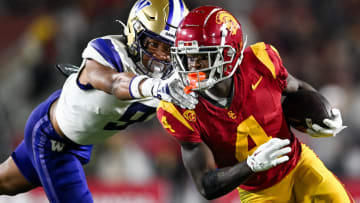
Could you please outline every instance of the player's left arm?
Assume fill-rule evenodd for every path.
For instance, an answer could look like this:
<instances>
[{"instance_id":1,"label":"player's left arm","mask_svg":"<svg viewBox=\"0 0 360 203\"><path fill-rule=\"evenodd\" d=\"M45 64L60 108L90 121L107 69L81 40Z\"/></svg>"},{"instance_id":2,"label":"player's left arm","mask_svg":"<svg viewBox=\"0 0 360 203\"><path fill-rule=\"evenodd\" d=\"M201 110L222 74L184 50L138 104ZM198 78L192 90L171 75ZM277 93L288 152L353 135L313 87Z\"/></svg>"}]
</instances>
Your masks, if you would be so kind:
<instances>
[{"instance_id":1,"label":"player's left arm","mask_svg":"<svg viewBox=\"0 0 360 203\"><path fill-rule=\"evenodd\" d=\"M343 125L343 123L341 113L339 109L335 108L331 109L332 119L328 118L324 119L323 122L327 127L328 128L321 127L319 124L311 122L311 119L307 119L307 128L308 126L307 132L310 136L315 137L329 137L334 136L347 127ZM312 91L316 91L316 89L306 82L298 79L288 73L287 82L287 87L283 90L283 94L286 95L286 94L291 92L295 92L301 89L306 90Z\"/></svg>"},{"instance_id":2,"label":"player's left arm","mask_svg":"<svg viewBox=\"0 0 360 203\"><path fill-rule=\"evenodd\" d=\"M264 74L273 78L277 82L277 86L285 97L287 93L295 92L301 89L305 90L316 91L311 85L304 81L298 79L288 73L282 62L282 60L276 48L268 44L261 42L250 46L253 53L257 58L264 66L258 66L267 68L259 70ZM328 128L324 128L319 125L308 122L307 124L308 130L307 129L308 134L314 137L325 137L334 136L346 127L342 123L341 113L339 109L335 108L331 110L331 119L324 119L323 122Z\"/></svg>"},{"instance_id":3,"label":"player's left arm","mask_svg":"<svg viewBox=\"0 0 360 203\"><path fill-rule=\"evenodd\" d=\"M295 92L301 89L303 90L316 91L316 89L308 83L299 79L295 78L294 76L289 73L288 72L288 76L286 80L287 81L287 85L285 89L283 90L283 94L286 95L288 93Z\"/></svg>"}]
</instances>

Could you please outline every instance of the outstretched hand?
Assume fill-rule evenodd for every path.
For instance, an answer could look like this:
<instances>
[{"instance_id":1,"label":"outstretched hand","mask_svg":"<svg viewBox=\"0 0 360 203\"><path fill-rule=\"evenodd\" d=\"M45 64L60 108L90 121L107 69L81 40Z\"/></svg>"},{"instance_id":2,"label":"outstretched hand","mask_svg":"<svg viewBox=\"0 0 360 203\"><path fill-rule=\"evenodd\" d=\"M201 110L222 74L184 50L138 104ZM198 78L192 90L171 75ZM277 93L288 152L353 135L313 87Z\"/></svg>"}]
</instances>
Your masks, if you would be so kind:
<instances>
[{"instance_id":1,"label":"outstretched hand","mask_svg":"<svg viewBox=\"0 0 360 203\"><path fill-rule=\"evenodd\" d=\"M132 98L154 97L174 104L186 109L194 109L197 103L198 103L197 94L194 92L187 94L184 91L184 86L177 74L173 74L169 79L164 80L156 78L149 78L148 76L142 75L135 76L130 82L129 91Z\"/></svg>"},{"instance_id":2,"label":"outstretched hand","mask_svg":"<svg viewBox=\"0 0 360 203\"><path fill-rule=\"evenodd\" d=\"M152 90L152 95L157 98L165 101L173 103L183 108L190 109L194 109L196 105L198 102L197 95L194 91L189 94L184 93L184 87L182 82L177 78L172 78L172 77L166 80L162 80L158 79L153 82L155 82L154 86Z\"/></svg>"}]
</instances>

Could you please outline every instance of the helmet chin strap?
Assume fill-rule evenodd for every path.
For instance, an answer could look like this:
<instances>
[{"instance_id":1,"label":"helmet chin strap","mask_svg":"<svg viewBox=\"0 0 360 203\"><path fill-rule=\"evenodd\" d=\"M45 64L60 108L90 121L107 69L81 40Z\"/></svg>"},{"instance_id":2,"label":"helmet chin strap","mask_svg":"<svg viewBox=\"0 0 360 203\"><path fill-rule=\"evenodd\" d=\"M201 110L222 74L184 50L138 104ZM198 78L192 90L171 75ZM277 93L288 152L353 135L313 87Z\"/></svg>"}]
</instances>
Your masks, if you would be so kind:
<instances>
[{"instance_id":1,"label":"helmet chin strap","mask_svg":"<svg viewBox=\"0 0 360 203\"><path fill-rule=\"evenodd\" d=\"M216 80L212 78L211 78L207 79L207 80L203 82L199 82L199 90L203 89L204 88L208 89L212 88L216 83Z\"/></svg>"},{"instance_id":2,"label":"helmet chin strap","mask_svg":"<svg viewBox=\"0 0 360 203\"><path fill-rule=\"evenodd\" d=\"M230 103L230 99L226 97L219 97L212 93L208 90L208 89L204 91L204 94L209 97L209 98L213 100L218 104L224 107L228 106Z\"/></svg>"}]
</instances>

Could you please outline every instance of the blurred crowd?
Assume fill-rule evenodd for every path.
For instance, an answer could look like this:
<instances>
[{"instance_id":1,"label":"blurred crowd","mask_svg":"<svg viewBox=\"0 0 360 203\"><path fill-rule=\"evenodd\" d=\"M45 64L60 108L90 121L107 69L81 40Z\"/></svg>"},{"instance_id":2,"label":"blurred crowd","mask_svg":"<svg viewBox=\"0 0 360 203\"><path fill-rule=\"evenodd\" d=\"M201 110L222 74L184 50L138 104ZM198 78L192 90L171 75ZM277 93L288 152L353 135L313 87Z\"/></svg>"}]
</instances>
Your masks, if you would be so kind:
<instances>
[{"instance_id":1,"label":"blurred crowd","mask_svg":"<svg viewBox=\"0 0 360 203\"><path fill-rule=\"evenodd\" d=\"M360 178L360 67L360 2L356 0L306 0L302 1L290 0L225 0L221 1L197 0L198 1L185 1L190 9L207 4L218 5L227 9L238 17L248 38L248 45L260 41L268 42L277 48L289 72L297 78L307 81L327 97L332 105L342 110L344 122L349 127L334 138L315 139L296 131L297 136L311 147L334 173L342 179ZM60 88L65 79L53 66L58 63L68 63L80 65L82 51L90 39L105 35L119 34L122 26L114 20L121 20L126 24L128 12L135 1L125 0L60 0L56 1L46 0L33 1L27 0L1 0L0 5L0 82L0 130L1 134L0 161L5 160L22 138L25 122L32 109L53 91ZM85 168L89 177L111 183L128 182L140 183L155 177L169 181L172 186L172 202L207 202L198 196L183 167L178 144L162 130L156 119L132 127L111 138L105 143L95 146L92 161Z\"/></svg>"}]
</instances>

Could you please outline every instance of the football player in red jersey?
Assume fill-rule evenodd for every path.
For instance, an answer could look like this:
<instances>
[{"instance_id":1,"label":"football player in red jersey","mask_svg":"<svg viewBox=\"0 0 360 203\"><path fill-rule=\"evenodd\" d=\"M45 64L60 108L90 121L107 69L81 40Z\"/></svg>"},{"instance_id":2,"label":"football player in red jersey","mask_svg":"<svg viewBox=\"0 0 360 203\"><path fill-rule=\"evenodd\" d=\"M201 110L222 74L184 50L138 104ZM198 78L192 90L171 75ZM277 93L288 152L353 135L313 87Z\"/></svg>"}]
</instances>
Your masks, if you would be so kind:
<instances>
[{"instance_id":1,"label":"football player in red jersey","mask_svg":"<svg viewBox=\"0 0 360 203\"><path fill-rule=\"evenodd\" d=\"M270 45L260 42L245 48L246 41L243 37L241 26L234 16L222 8L213 6L204 6L193 10L184 18L177 31L175 45L171 51L173 64L186 87L184 91L189 92L194 91L198 93L199 102L194 110L187 110L167 102L161 102L157 109L157 115L164 128L180 142L184 165L194 181L200 193L207 199L213 199L221 196L237 188L242 202L313 202L319 200L327 202L351 202L352 200L340 182L323 164L316 154L294 136L285 120L281 104L281 97L283 93L296 91L300 89L314 90L310 85L291 76L286 70L276 49ZM333 109L333 120L325 119L325 123L329 128L323 128L316 124L309 125L308 133L313 136L321 137L330 135L334 136L344 128L339 110Z\"/></svg>"}]
</instances>

